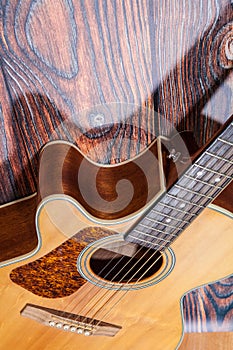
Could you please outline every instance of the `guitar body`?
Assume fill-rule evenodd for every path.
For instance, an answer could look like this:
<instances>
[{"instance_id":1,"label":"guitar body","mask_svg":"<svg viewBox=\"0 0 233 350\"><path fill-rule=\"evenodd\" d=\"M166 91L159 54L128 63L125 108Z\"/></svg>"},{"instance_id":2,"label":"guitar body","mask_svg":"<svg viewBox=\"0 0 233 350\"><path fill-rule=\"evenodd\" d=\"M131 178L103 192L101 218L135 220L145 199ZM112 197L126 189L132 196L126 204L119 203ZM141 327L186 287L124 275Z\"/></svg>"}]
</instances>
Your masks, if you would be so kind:
<instances>
[{"instance_id":1,"label":"guitar body","mask_svg":"<svg viewBox=\"0 0 233 350\"><path fill-rule=\"evenodd\" d=\"M15 348L19 350L31 349L75 349L84 350L93 348L98 349L111 349L118 350L139 349L174 350L182 339L183 330L181 301L183 295L193 288L220 279L232 273L233 258L232 253L233 240L232 229L232 218L207 208L202 213L182 234L171 246L175 256L174 265L170 272L156 284L141 289L117 292L95 286L88 281L67 296L53 297L52 293L63 272L61 264L57 270L52 271L54 278L54 287L50 284L44 285L43 278L40 282L40 269L38 269L38 286L36 295L26 289L30 282L30 272L32 279L41 257L52 251L68 239L54 225L46 223L46 232L41 229L42 247L36 256L27 260L27 264L18 263L4 267L0 270L1 290L0 308L1 312L1 326L0 330L1 340L0 349ZM101 314L107 314L103 321L122 327L114 337L103 336L85 336L45 325L27 317L20 315L26 304L30 304L76 314L81 314L80 310L93 303L89 311L88 316L96 313L96 319L101 319ZM107 292L109 296L115 295L105 306L94 302L96 294L101 295ZM76 261L79 253L70 251L69 262ZM46 216L42 212L40 219L42 229ZM44 290L51 291L50 297L43 297ZM100 306L104 306L104 310L99 311ZM36 261L31 266L30 261ZM66 289L64 285L64 294ZM90 228L86 230L94 230Z\"/></svg>"}]
</instances>

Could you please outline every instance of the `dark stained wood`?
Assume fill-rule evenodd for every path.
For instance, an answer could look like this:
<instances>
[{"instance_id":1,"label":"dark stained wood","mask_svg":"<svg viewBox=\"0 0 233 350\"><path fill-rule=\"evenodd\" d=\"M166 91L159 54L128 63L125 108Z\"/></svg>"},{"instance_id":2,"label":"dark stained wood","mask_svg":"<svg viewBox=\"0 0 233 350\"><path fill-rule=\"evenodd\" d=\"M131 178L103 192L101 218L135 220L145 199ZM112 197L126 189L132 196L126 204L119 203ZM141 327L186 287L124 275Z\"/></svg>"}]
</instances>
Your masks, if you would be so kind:
<instances>
[{"instance_id":1,"label":"dark stained wood","mask_svg":"<svg viewBox=\"0 0 233 350\"><path fill-rule=\"evenodd\" d=\"M233 183L231 182L225 190L214 200L213 204L217 205L228 210L229 212L233 213L233 203L232 199L233 189Z\"/></svg>"},{"instance_id":2,"label":"dark stained wood","mask_svg":"<svg viewBox=\"0 0 233 350\"><path fill-rule=\"evenodd\" d=\"M5 142L18 146L13 153L19 156L9 155L7 159L13 170L14 182L3 188L2 203L22 197L22 189L24 196L35 192L39 149L50 139L62 138L76 143L85 154L91 149L95 149L93 156L97 161L110 162L119 161L132 156L148 144L157 132L168 134L174 126L181 131L187 129L193 130L200 145L206 142L218 128L231 114L231 80L230 69L233 61L224 57L225 47L230 47L230 40L232 13L230 1L225 0L211 1L208 6L196 1L195 5L185 1L158 0L150 3L143 2L132 4L128 1L122 3L101 1L91 5L88 1L72 3L60 0L49 2L45 0L34 4L29 0L19 2L15 0L10 3L3 1L2 15L1 65L6 95L3 119L9 119L17 132L10 133L6 127ZM138 137L138 144L136 148L132 146L129 138L125 139L126 132L132 135L132 129L122 120L121 128L115 128L109 135L109 127L94 128L94 117L98 110L92 106L117 101L145 105L160 114L154 118L150 115L142 119L138 114L131 117L131 123L145 130L148 136L143 143ZM22 154L26 151L27 158L18 168L15 159L22 159ZM57 29L54 13L59 14L61 31ZM112 122L112 116L105 113L105 124ZM8 166L3 178L9 178L10 171ZM21 179L21 175L27 183L17 186ZM17 169L24 169L25 176L17 173ZM108 154L103 154L108 144ZM13 22L16 28L12 32ZM20 137L23 141L19 145Z\"/></svg>"},{"instance_id":3,"label":"dark stained wood","mask_svg":"<svg viewBox=\"0 0 233 350\"><path fill-rule=\"evenodd\" d=\"M229 332L233 332L232 313L232 309L231 305L233 301L232 289L233 277L230 277L222 280L215 283L193 291L185 296L183 304L184 305L185 325L185 332Z\"/></svg>"},{"instance_id":4,"label":"dark stained wood","mask_svg":"<svg viewBox=\"0 0 233 350\"><path fill-rule=\"evenodd\" d=\"M43 150L40 157L39 178L38 190L41 200L51 195L58 194L62 194L70 196L76 200L87 212L95 217L107 220L111 220L125 217L136 212L141 209L153 199L162 189L160 183L160 168L157 161L158 157L157 143L153 143L150 148L140 156L128 162L110 167L104 167L100 165L92 163L81 154L71 144L61 143L49 143Z\"/></svg>"},{"instance_id":5,"label":"dark stained wood","mask_svg":"<svg viewBox=\"0 0 233 350\"><path fill-rule=\"evenodd\" d=\"M37 247L38 241L35 226L35 217L37 202L37 197L35 194L33 197L18 201L12 204L7 205L0 208L0 262L4 262L33 252L33 250Z\"/></svg>"},{"instance_id":6,"label":"dark stained wood","mask_svg":"<svg viewBox=\"0 0 233 350\"><path fill-rule=\"evenodd\" d=\"M232 8L230 0L188 1L161 0L149 1L91 1L45 0L34 2L30 0L20 1L16 0L10 1L3 0L1 4L0 55L1 53L0 92L1 102L0 117L2 136L0 140L0 177L0 202L6 203L33 193L36 189L39 154L41 147L50 140L61 138L75 143L86 154L90 153L96 161L106 163L115 163L132 157L149 144L158 131L167 134L174 127L181 131L188 129L194 131L198 145L202 146L232 113L232 34ZM131 117L131 123L144 130L143 135L133 134L132 129L124 120L116 127L111 128L112 116L105 113L105 126L95 128L95 117L99 112L93 105L122 101L146 106L160 113L155 122L152 113L143 119L137 113ZM221 305L227 305L231 308L230 298L225 291L232 289L232 284L226 286L222 292L223 298L219 298L215 313L210 315L215 320L221 312ZM216 203L224 204L228 209L232 209L232 192L227 192ZM201 299L189 299L189 308L195 307L193 303ZM130 141L133 136L137 140L136 147ZM204 291L203 298L208 302L209 295ZM187 319L192 319L191 313L186 313ZM201 308L197 307L199 314L201 320ZM202 318L203 328L206 318Z\"/></svg>"}]
</instances>

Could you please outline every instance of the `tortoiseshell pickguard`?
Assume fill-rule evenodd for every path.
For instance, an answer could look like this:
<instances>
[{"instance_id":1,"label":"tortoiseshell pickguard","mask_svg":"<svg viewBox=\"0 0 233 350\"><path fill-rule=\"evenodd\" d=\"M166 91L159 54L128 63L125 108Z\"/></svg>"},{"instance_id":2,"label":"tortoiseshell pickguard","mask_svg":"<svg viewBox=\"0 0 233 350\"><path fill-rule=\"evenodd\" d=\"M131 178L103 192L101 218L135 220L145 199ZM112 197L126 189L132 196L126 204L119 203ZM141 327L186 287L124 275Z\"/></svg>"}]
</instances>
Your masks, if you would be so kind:
<instances>
[{"instance_id":1,"label":"tortoiseshell pickguard","mask_svg":"<svg viewBox=\"0 0 233 350\"><path fill-rule=\"evenodd\" d=\"M109 230L98 227L89 227L80 231L55 249L44 256L28 264L19 267L13 270L10 275L11 280L18 285L35 294L43 297L52 298L56 298L68 296L77 291L86 281L85 279L81 277L77 269L77 259L80 253L88 244L106 236L114 234L114 232Z\"/></svg>"}]
</instances>

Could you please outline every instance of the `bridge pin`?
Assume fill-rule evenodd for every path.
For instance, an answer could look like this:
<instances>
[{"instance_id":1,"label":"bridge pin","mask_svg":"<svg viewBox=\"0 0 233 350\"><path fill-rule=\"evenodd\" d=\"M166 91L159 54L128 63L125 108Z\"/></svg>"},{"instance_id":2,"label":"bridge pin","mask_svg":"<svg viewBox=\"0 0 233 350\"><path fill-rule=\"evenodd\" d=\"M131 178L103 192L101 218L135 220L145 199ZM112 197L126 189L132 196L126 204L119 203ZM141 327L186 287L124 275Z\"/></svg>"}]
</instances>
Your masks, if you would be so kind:
<instances>
[{"instance_id":1,"label":"bridge pin","mask_svg":"<svg viewBox=\"0 0 233 350\"><path fill-rule=\"evenodd\" d=\"M88 330L84 330L84 335L86 336L90 336L91 334L92 333Z\"/></svg>"},{"instance_id":2,"label":"bridge pin","mask_svg":"<svg viewBox=\"0 0 233 350\"><path fill-rule=\"evenodd\" d=\"M54 325L56 325L54 321L49 321L49 326L54 327L56 326Z\"/></svg>"},{"instance_id":3,"label":"bridge pin","mask_svg":"<svg viewBox=\"0 0 233 350\"><path fill-rule=\"evenodd\" d=\"M71 332L76 332L77 328L75 326L71 326L70 329Z\"/></svg>"},{"instance_id":4,"label":"bridge pin","mask_svg":"<svg viewBox=\"0 0 233 350\"><path fill-rule=\"evenodd\" d=\"M63 324L59 322L60 323L56 323L56 328L61 329L63 326Z\"/></svg>"},{"instance_id":5,"label":"bridge pin","mask_svg":"<svg viewBox=\"0 0 233 350\"><path fill-rule=\"evenodd\" d=\"M67 331L68 329L69 331L70 326L66 324L63 326L63 329Z\"/></svg>"},{"instance_id":6,"label":"bridge pin","mask_svg":"<svg viewBox=\"0 0 233 350\"><path fill-rule=\"evenodd\" d=\"M82 334L83 333L83 329L79 328L78 327L77 332L78 334Z\"/></svg>"}]
</instances>

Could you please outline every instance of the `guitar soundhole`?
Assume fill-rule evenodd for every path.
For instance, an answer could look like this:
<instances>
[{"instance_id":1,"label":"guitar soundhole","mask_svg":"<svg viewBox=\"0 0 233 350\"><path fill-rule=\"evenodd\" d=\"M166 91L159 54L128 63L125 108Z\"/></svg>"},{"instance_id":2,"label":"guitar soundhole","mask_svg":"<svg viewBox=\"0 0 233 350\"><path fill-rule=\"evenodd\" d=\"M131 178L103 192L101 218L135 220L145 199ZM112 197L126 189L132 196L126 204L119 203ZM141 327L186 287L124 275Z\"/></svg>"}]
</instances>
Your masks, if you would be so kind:
<instances>
[{"instance_id":1,"label":"guitar soundhole","mask_svg":"<svg viewBox=\"0 0 233 350\"><path fill-rule=\"evenodd\" d=\"M100 287L110 289L133 290L144 288L158 283L164 279L173 269L175 262L175 257L173 252L170 248L166 249L161 252L146 248L133 243L124 241L123 236L115 234L103 238L88 245L81 253L77 261L77 267L80 275L88 281Z\"/></svg>"},{"instance_id":2,"label":"guitar soundhole","mask_svg":"<svg viewBox=\"0 0 233 350\"><path fill-rule=\"evenodd\" d=\"M154 250L142 247L137 247L137 249L132 256L120 254L109 250L100 248L91 256L90 261L90 268L96 275L105 280L118 283L133 283L141 281L149 278L157 273L160 269L163 263L163 258L160 252L155 252Z\"/></svg>"}]
</instances>

